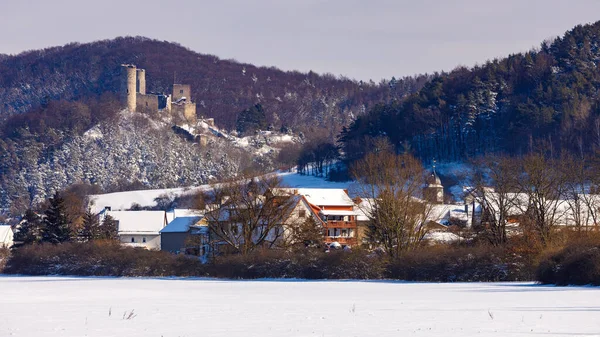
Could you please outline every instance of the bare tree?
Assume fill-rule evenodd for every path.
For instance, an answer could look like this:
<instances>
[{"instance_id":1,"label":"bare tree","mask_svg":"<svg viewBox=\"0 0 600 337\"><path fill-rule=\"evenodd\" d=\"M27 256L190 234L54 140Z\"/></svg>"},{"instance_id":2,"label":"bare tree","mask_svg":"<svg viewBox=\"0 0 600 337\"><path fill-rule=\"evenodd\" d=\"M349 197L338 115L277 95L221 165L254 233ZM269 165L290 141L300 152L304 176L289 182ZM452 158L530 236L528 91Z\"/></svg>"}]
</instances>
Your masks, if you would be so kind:
<instances>
[{"instance_id":1,"label":"bare tree","mask_svg":"<svg viewBox=\"0 0 600 337\"><path fill-rule=\"evenodd\" d=\"M420 199L425 181L424 173L421 163L415 158L409 154L397 155L390 151L385 150L374 153L370 153L363 159L355 163L351 169L351 173L357 182L357 192L360 197L365 199L362 204L364 214L369 218L367 234L369 241L373 244L381 246L392 257L398 257L402 252L416 248L423 239L426 233L426 219L432 207Z\"/></svg>"},{"instance_id":2,"label":"bare tree","mask_svg":"<svg viewBox=\"0 0 600 337\"><path fill-rule=\"evenodd\" d=\"M517 179L518 174L516 164L513 159L506 157L487 157L479 160L475 163L474 184L471 195L478 203L482 205L483 211L481 222L481 229L487 240L494 245L504 245L507 241L507 227L510 217L515 214L515 206L519 201L520 194Z\"/></svg>"},{"instance_id":3,"label":"bare tree","mask_svg":"<svg viewBox=\"0 0 600 337\"><path fill-rule=\"evenodd\" d=\"M566 181L564 171L559 168L560 163L553 159L548 158L541 154L529 154L520 160L520 170L517 172L522 172L517 180L519 188L526 196L528 202L516 204L521 208L523 215L524 225L529 225L538 235L544 247L551 242L553 233L559 223L564 220L565 214L564 201Z\"/></svg>"},{"instance_id":4,"label":"bare tree","mask_svg":"<svg viewBox=\"0 0 600 337\"><path fill-rule=\"evenodd\" d=\"M209 224L210 233L213 244L226 245L231 252L247 254L259 247L273 247L283 242L286 221L294 205L294 198L270 193L271 190L281 186L281 181L278 177L270 176L259 177L247 179L242 182L231 182L217 185L207 194L209 209L205 216Z\"/></svg>"},{"instance_id":5,"label":"bare tree","mask_svg":"<svg viewBox=\"0 0 600 337\"><path fill-rule=\"evenodd\" d=\"M600 214L600 195L596 194L597 179L597 173L593 162L584 158L576 158L570 155L566 155L561 158L561 167L564 173L565 179L565 192L568 217L566 220L568 224L574 226L578 232L583 232L589 230L591 226L597 227Z\"/></svg>"}]
</instances>

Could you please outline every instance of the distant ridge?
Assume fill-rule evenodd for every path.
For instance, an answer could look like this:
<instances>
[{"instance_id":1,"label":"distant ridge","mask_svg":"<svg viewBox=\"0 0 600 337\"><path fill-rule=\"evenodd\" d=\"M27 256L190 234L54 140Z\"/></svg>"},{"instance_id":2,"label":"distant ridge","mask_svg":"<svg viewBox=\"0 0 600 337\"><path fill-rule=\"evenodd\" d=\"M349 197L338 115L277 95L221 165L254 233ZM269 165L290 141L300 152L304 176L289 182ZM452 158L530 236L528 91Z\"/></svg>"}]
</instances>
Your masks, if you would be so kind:
<instances>
[{"instance_id":1,"label":"distant ridge","mask_svg":"<svg viewBox=\"0 0 600 337\"><path fill-rule=\"evenodd\" d=\"M155 40L143 37L121 37L83 44L73 43L62 46L24 52L14 56L0 56L0 121L14 114L24 113L48 100L76 100L109 92L117 93L119 86L119 66L124 63L135 64L148 71L148 91L161 92L170 92L170 86L174 81L190 84L193 89L192 95L198 103L198 114L208 117L214 117L226 128L233 128L239 112L258 103L264 107L269 122L278 127L284 125L299 128L319 126L337 130L350 122L354 117L367 111L376 103L400 98L419 89L428 80L426 76L395 81L393 87L386 83L361 83L329 74L319 75L313 72L282 71L273 67L259 67L195 52L176 43Z\"/></svg>"}]
</instances>

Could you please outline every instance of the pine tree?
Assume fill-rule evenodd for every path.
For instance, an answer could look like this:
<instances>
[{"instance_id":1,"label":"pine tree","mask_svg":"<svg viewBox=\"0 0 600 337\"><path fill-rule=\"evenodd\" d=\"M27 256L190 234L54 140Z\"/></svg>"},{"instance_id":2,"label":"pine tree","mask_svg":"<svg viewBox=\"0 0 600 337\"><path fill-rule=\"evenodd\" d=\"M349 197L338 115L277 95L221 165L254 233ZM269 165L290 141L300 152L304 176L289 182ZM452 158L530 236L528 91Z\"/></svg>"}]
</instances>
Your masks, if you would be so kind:
<instances>
[{"instance_id":1,"label":"pine tree","mask_svg":"<svg viewBox=\"0 0 600 337\"><path fill-rule=\"evenodd\" d=\"M19 241L25 244L30 244L37 243L41 242L42 236L42 223L41 219L35 212L30 209L28 209L25 214L22 221L19 226L18 230L15 234L15 241Z\"/></svg>"},{"instance_id":2,"label":"pine tree","mask_svg":"<svg viewBox=\"0 0 600 337\"><path fill-rule=\"evenodd\" d=\"M100 230L100 239L111 240L117 240L119 239L118 234L118 222L114 218L109 215L106 215L102 223Z\"/></svg>"},{"instance_id":3,"label":"pine tree","mask_svg":"<svg viewBox=\"0 0 600 337\"><path fill-rule=\"evenodd\" d=\"M294 244L301 244L305 247L319 247L324 242L323 231L322 226L318 224L312 216L309 216L305 221L292 228L292 239L294 242Z\"/></svg>"},{"instance_id":4,"label":"pine tree","mask_svg":"<svg viewBox=\"0 0 600 337\"><path fill-rule=\"evenodd\" d=\"M97 215L96 217L89 208L85 213L83 217L83 222L82 227L79 233L80 240L85 242L101 238L101 230Z\"/></svg>"},{"instance_id":5,"label":"pine tree","mask_svg":"<svg viewBox=\"0 0 600 337\"><path fill-rule=\"evenodd\" d=\"M50 204L47 210L45 211L44 226L42 234L42 240L45 242L49 242L55 244L65 242L70 240L72 235L66 211L65 201L57 191L53 197L49 199Z\"/></svg>"}]
</instances>

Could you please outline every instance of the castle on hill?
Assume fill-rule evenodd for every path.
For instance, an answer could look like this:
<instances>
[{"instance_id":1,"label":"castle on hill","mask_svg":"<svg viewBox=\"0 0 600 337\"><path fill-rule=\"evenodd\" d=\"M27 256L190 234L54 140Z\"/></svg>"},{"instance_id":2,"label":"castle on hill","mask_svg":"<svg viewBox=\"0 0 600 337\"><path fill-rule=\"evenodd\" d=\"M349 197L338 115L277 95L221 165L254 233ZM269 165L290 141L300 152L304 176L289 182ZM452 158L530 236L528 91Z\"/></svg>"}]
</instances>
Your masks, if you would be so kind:
<instances>
[{"instance_id":1,"label":"castle on hill","mask_svg":"<svg viewBox=\"0 0 600 337\"><path fill-rule=\"evenodd\" d=\"M137 68L135 65L127 64L122 65L121 86L120 94L122 103L130 112L166 112L175 116L179 116L191 123L197 122L196 111L196 104L191 101L191 89L189 84L173 84L172 95L157 93L146 93L146 86L145 69Z\"/></svg>"}]
</instances>

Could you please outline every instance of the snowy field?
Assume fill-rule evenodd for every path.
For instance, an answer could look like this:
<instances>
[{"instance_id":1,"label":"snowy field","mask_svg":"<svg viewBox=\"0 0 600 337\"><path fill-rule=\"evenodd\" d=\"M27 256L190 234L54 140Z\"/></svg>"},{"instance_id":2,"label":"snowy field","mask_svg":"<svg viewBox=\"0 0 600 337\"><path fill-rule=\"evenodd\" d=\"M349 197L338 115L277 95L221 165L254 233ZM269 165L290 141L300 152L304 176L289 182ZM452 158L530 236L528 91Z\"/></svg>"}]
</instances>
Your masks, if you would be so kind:
<instances>
[{"instance_id":1,"label":"snowy field","mask_svg":"<svg viewBox=\"0 0 600 337\"><path fill-rule=\"evenodd\" d=\"M443 284L343 281L228 281L184 279L67 278L63 277L16 277L2 276L0 280L0 336L275 336L535 336L600 336L600 289L589 287L556 288L523 283L481 283Z\"/></svg>"}]
</instances>

